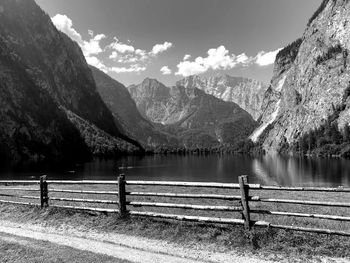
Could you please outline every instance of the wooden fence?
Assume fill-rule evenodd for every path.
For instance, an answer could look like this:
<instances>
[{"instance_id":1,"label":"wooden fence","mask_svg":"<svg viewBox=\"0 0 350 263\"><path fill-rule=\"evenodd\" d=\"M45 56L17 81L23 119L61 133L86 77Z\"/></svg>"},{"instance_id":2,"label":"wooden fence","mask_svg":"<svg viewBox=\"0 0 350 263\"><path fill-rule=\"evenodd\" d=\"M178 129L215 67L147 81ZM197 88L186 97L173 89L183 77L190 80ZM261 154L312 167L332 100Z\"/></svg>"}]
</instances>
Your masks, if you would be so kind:
<instances>
[{"instance_id":1,"label":"wooden fence","mask_svg":"<svg viewBox=\"0 0 350 263\"><path fill-rule=\"evenodd\" d=\"M350 188L340 187L336 188L320 187L298 187L266 186L258 184L248 184L248 176L239 176L239 184L231 183L178 182L168 181L145 181L125 180L125 175L120 175L116 181L98 181L86 180L82 181L54 180L47 180L46 176L41 176L40 181L30 180L1 180L0 185L6 185L0 188L0 197L15 198L15 200L0 200L1 203L32 205L39 206L43 208L48 206L53 207L112 213L119 213L121 217L129 216L141 216L188 221L225 224L241 224L248 232L253 227L265 227L337 235L350 236L350 232L328 229L301 227L303 226L273 224L265 221L255 221L250 218L254 214L319 219L350 222L350 217L346 216L323 214L300 213L284 211L276 211L265 209L253 209L249 206L252 202L294 204L322 207L326 206L350 209L350 202L333 202L306 200L296 200L260 197L250 195L250 190L305 192L343 193L350 194ZM213 194L203 193L198 194L186 192L185 193L163 192L127 191L127 186L158 186L156 187L167 186L174 188L178 187L212 189L237 189L240 195ZM153 207L158 208L212 211L241 214L241 218L225 217L213 217L190 215L184 215L146 211L140 211L129 209L133 207ZM239 201L239 205L205 205L162 202L151 202L128 200L128 197L145 197L164 198L187 199ZM88 185L92 186L107 185L115 187L115 191L85 190L48 188L55 185ZM114 199L104 200L93 198L73 198L50 196L55 193L59 193L110 196ZM51 200L56 202L89 203L111 205L116 206L113 208L50 204ZM16 192L40 192L40 195L21 195ZM39 188L30 188L23 185L39 185ZM22 199L37 200L41 202L22 201ZM5 193L10 190L16 194Z\"/></svg>"}]
</instances>

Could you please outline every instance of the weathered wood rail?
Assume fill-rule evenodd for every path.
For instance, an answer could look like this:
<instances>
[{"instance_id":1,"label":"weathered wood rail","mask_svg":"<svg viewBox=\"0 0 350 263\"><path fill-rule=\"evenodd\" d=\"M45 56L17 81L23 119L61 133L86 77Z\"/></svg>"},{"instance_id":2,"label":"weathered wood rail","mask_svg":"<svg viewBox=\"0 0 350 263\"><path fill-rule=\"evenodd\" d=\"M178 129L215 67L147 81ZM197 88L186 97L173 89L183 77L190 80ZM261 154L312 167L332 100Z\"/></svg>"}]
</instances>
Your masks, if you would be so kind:
<instances>
[{"instance_id":1,"label":"weathered wood rail","mask_svg":"<svg viewBox=\"0 0 350 263\"><path fill-rule=\"evenodd\" d=\"M269 203L278 203L307 206L350 208L350 202L335 202L270 198L249 195L250 190L305 192L321 192L350 194L350 188L340 187L336 188L320 187L300 187L266 186L258 184L248 184L248 176L239 176L239 184L229 183L180 182L164 181L145 181L125 180L124 175L120 175L116 181L107 181L85 180L81 181L59 180L47 180L46 176L42 176L39 180L0 180L0 199L0 203L18 204L39 206L43 208L48 206L52 207L110 213L119 213L121 217L132 216L154 217L167 219L222 224L239 224L244 226L247 232L253 227L264 227L309 232L350 236L350 232L328 229L312 228L300 226L275 224L264 221L255 221L251 219L253 214L302 218L308 218L346 222L350 222L350 216L345 216L324 214L291 212L287 211L276 211L265 209L253 209L249 206L252 202ZM127 191L127 186L144 186L155 187L167 186L172 188L183 187L210 189L236 189L241 194L235 195L204 193L197 194L191 193L158 192L138 191ZM235 215L239 212L243 218L212 217L163 213L148 211L140 211L132 210L132 207L148 207L174 209L212 211L231 213ZM128 200L128 197L146 197L180 199L191 199L237 201L240 205L210 205L148 201ZM65 189L57 188L57 185L109 185L115 187L115 191ZM59 193L69 194L98 195L108 196L114 198L113 200L107 199L63 197L48 196L52 194ZM69 205L61 205L56 202L89 203L109 205L115 205L115 208L92 207ZM19 194L16 192L39 192L39 195L31 195ZM22 201L27 200L36 200L40 202ZM5 199L1 197L12 198L11 200ZM15 192L15 194L8 193L7 191ZM49 201L57 201L53 204ZM30 189L26 185L31 185ZM35 184L38 188L33 187Z\"/></svg>"}]
</instances>

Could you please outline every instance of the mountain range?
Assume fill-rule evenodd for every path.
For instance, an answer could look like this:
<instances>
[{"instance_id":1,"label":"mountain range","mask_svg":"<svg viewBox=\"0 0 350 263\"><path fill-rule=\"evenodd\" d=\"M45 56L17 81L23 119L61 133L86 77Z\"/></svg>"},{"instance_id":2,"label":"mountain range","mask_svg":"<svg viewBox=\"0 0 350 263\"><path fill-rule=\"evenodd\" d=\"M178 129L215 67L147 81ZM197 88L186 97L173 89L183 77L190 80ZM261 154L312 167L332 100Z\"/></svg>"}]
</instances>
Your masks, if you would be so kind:
<instances>
[{"instance_id":1,"label":"mountain range","mask_svg":"<svg viewBox=\"0 0 350 263\"><path fill-rule=\"evenodd\" d=\"M181 144L187 148L193 148L210 147L222 144L238 142L245 139L252 131L255 127L256 123L250 115L235 103L231 102L227 102L210 95L199 89L194 87L188 87L178 86L168 87L154 79L145 79L141 84L128 87L130 93L143 117L148 119L163 126L163 130L179 138Z\"/></svg>"},{"instance_id":2,"label":"mountain range","mask_svg":"<svg viewBox=\"0 0 350 263\"><path fill-rule=\"evenodd\" d=\"M345 0L324 0L319 8L310 19L303 36L281 50L276 56L272 79L269 85L247 78L218 75L214 77L190 76L178 81L174 86L169 87L154 79L147 78L140 84L127 87L98 69L88 65L78 44L56 29L48 15L32 0L0 0L0 162L67 161L83 162L95 155L110 156L163 149L210 149L224 146L236 148L236 144L249 145L248 138L254 143L254 147L260 147L268 152L303 150L307 144L309 152L314 146L328 148L332 144L347 145L350 141L350 82L349 57L350 39L349 30L350 4Z\"/></svg>"}]
</instances>

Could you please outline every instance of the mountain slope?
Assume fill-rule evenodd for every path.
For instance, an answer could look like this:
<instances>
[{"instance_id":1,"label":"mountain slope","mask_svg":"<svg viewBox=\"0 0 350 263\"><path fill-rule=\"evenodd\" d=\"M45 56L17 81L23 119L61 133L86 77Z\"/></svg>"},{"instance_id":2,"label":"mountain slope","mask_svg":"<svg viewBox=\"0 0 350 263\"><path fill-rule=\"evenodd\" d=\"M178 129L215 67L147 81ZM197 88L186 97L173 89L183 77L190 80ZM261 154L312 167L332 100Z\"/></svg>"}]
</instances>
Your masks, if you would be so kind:
<instances>
[{"instance_id":1,"label":"mountain slope","mask_svg":"<svg viewBox=\"0 0 350 263\"><path fill-rule=\"evenodd\" d=\"M184 86L186 88L197 88L202 90L206 93L214 96L225 101L233 102L239 105L243 109L250 113L255 120L259 118L262 113L261 108L262 103L264 94L268 87L268 86L261 82L254 80L241 77L234 77L227 75L220 75L213 77L208 78L196 75L190 76L178 81L176 85L180 86Z\"/></svg>"},{"instance_id":2,"label":"mountain slope","mask_svg":"<svg viewBox=\"0 0 350 263\"><path fill-rule=\"evenodd\" d=\"M69 151L69 147L76 148L83 152L89 153L77 129L77 125L73 126L66 115L68 110L92 124L110 134L134 142L123 135L119 126L97 92L95 83L90 70L78 45L56 29L49 16L42 11L33 0L0 0L0 46L2 71L1 69L2 106L1 114L3 120L0 124L2 131L2 140L14 153L2 153L11 159L33 158L40 154L43 158L60 158ZM27 142L24 148L20 146L23 137L21 132L13 133L26 130L25 135ZM73 158L84 154L67 154ZM66 145L68 149L62 150L60 145ZM36 145L41 145L48 150L42 150ZM54 143L55 137L60 143Z\"/></svg>"},{"instance_id":3,"label":"mountain slope","mask_svg":"<svg viewBox=\"0 0 350 263\"><path fill-rule=\"evenodd\" d=\"M84 160L90 155L89 150L81 137L79 132L67 118L65 112L58 108L48 92L39 88L28 75L19 58L15 56L7 48L0 39L0 105L1 109L0 114L0 162L6 163L24 161L32 161L55 160L59 161L76 160Z\"/></svg>"},{"instance_id":4,"label":"mountain slope","mask_svg":"<svg viewBox=\"0 0 350 263\"><path fill-rule=\"evenodd\" d=\"M272 83L265 95L263 106L264 111L260 125L251 137L254 141L260 141L266 151L278 151L297 142L300 138L311 130L317 129L329 121L335 124L341 129L349 125L350 117L350 99L349 94L350 86L349 82L350 76L349 60L350 36L350 2L345 0L324 0L310 20L302 38L280 51L276 58ZM333 116L331 120L328 119Z\"/></svg>"},{"instance_id":5,"label":"mountain slope","mask_svg":"<svg viewBox=\"0 0 350 263\"><path fill-rule=\"evenodd\" d=\"M113 79L103 72L92 66L90 66L93 76L95 80L98 92L105 103L112 113L117 122L121 124L124 132L141 143L145 146L155 147L159 145L164 145L173 146L178 144L176 138L168 134L161 132L148 120L143 117L138 110L135 103L127 89L124 85Z\"/></svg>"},{"instance_id":6,"label":"mountain slope","mask_svg":"<svg viewBox=\"0 0 350 263\"><path fill-rule=\"evenodd\" d=\"M152 79L145 79L141 84L130 86L129 91L135 102L141 114L153 122L166 125L166 130L174 134L179 137L185 147L208 147L225 143L232 143L245 139L255 126L255 122L247 112L242 109L235 103L223 101L196 88L185 88L181 86L167 87L156 80Z\"/></svg>"}]
</instances>

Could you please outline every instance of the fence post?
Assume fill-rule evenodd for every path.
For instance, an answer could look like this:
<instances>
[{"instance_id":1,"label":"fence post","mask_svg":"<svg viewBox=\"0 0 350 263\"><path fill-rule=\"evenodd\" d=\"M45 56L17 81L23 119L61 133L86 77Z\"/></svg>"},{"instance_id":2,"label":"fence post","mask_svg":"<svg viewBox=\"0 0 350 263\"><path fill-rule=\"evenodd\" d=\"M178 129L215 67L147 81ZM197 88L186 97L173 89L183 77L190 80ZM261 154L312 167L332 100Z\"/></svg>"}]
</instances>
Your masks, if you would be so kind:
<instances>
[{"instance_id":1,"label":"fence post","mask_svg":"<svg viewBox=\"0 0 350 263\"><path fill-rule=\"evenodd\" d=\"M44 175L40 177L40 195L41 207L42 209L45 205L47 208L48 204L48 187L46 179L47 177L48 176Z\"/></svg>"},{"instance_id":2,"label":"fence post","mask_svg":"<svg viewBox=\"0 0 350 263\"><path fill-rule=\"evenodd\" d=\"M248 232L249 230L250 232L251 228L250 214L248 200L249 202L249 195L248 176L246 175L241 175L243 176L239 176L239 184L241 192L241 203L243 211L242 215L245 222L244 221L245 228Z\"/></svg>"},{"instance_id":3,"label":"fence post","mask_svg":"<svg viewBox=\"0 0 350 263\"><path fill-rule=\"evenodd\" d=\"M118 193L119 213L121 217L125 217L127 213L126 208L126 199L125 180L125 176L124 174L120 174L118 178Z\"/></svg>"}]
</instances>

